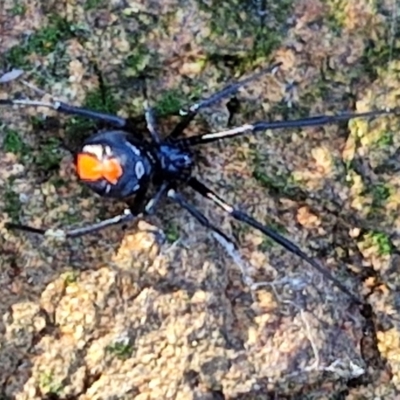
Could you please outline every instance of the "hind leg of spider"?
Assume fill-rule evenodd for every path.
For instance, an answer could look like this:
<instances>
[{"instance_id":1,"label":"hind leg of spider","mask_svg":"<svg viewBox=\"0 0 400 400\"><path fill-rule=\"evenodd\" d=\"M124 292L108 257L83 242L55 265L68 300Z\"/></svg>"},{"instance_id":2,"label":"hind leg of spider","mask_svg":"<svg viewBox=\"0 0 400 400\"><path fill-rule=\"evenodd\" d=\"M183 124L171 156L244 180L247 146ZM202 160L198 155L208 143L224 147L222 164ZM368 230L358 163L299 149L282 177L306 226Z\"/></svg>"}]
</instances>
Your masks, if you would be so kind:
<instances>
[{"instance_id":1,"label":"hind leg of spider","mask_svg":"<svg viewBox=\"0 0 400 400\"><path fill-rule=\"evenodd\" d=\"M62 239L79 237L102 230L110 226L130 222L143 216L152 213L158 202L167 189L167 185L163 184L153 197L148 201L141 214L140 215L137 211L143 203L144 194L139 197L136 204L132 205L121 214L111 218L101 221L97 223L74 229L49 229L37 228L26 225L10 223L6 223L6 228L12 230L19 230L42 235L50 237L54 237Z\"/></svg>"},{"instance_id":2,"label":"hind leg of spider","mask_svg":"<svg viewBox=\"0 0 400 400\"><path fill-rule=\"evenodd\" d=\"M315 260L311 258L296 245L272 229L262 224L250 216L232 206L225 201L214 192L197 179L192 177L188 180L188 185L197 192L210 200L219 207L223 209L227 213L237 220L245 223L261 232L270 238L290 252L296 255L305 261L314 268L320 272L323 276L329 280L352 299L357 304L363 304L358 298L358 297L351 292L336 278L320 264Z\"/></svg>"},{"instance_id":3,"label":"hind leg of spider","mask_svg":"<svg viewBox=\"0 0 400 400\"><path fill-rule=\"evenodd\" d=\"M58 238L62 239L79 237L91 233L97 232L110 226L122 223L131 221L137 217L131 213L130 209L125 209L124 213L97 223L86 226L80 228L63 230L65 229L48 229L36 228L29 226L20 224L8 223L6 224L6 228L12 230L19 230L39 234L45 236Z\"/></svg>"},{"instance_id":4,"label":"hind leg of spider","mask_svg":"<svg viewBox=\"0 0 400 400\"><path fill-rule=\"evenodd\" d=\"M180 206L190 213L192 216L204 226L210 229L221 237L234 249L236 249L236 246L232 239L230 238L217 227L210 222L199 210L185 200L183 196L176 192L175 189L168 189L167 196Z\"/></svg>"},{"instance_id":5,"label":"hind leg of spider","mask_svg":"<svg viewBox=\"0 0 400 400\"><path fill-rule=\"evenodd\" d=\"M282 63L277 63L249 77L235 83L230 84L221 90L207 98L200 101L196 103L189 107L188 111L183 112L183 118L172 131L168 136L167 139L175 139L182 135L182 134L196 116L200 109L208 107L221 100L230 96L234 95L240 88L253 81L257 79L261 76L269 73L271 74L275 74L281 64Z\"/></svg>"}]
</instances>

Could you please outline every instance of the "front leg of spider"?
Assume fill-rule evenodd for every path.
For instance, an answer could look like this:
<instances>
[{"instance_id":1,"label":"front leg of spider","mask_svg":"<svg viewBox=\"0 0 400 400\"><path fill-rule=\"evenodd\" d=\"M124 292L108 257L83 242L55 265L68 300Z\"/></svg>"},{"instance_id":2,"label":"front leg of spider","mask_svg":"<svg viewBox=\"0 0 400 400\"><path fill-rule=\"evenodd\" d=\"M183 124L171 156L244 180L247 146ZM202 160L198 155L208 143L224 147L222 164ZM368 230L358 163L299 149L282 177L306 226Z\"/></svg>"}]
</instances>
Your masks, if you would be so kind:
<instances>
[{"instance_id":1,"label":"front leg of spider","mask_svg":"<svg viewBox=\"0 0 400 400\"><path fill-rule=\"evenodd\" d=\"M260 121L250 124L246 124L223 131L176 139L174 142L179 145L188 147L210 143L243 135L262 131L292 128L312 127L338 123L360 118L375 118L379 116L392 115L398 114L400 110L396 108L391 109L387 109L371 111L360 113L349 114L349 113L329 115L322 115L299 119L276 121Z\"/></svg>"},{"instance_id":2,"label":"front leg of spider","mask_svg":"<svg viewBox=\"0 0 400 400\"><path fill-rule=\"evenodd\" d=\"M81 107L68 104L60 101L48 102L37 101L28 99L0 99L0 105L17 105L22 106L43 107L52 109L60 113L74 116L78 116L105 123L112 127L119 129L123 129L130 132L135 137L139 140L145 140L144 136L139 131L135 129L137 125L142 125L143 121L147 122L144 116L130 118L126 119L118 116Z\"/></svg>"},{"instance_id":3,"label":"front leg of spider","mask_svg":"<svg viewBox=\"0 0 400 400\"><path fill-rule=\"evenodd\" d=\"M171 132L168 136L166 140L173 140L182 135L184 131L194 119L200 110L210 106L224 99L237 93L240 88L255 80L259 79L262 76L268 74L275 74L281 64L280 62L275 64L258 72L249 77L235 83L230 84L221 90L215 93L208 98L202 100L190 106L187 112L183 116L183 118Z\"/></svg>"},{"instance_id":4,"label":"front leg of spider","mask_svg":"<svg viewBox=\"0 0 400 400\"><path fill-rule=\"evenodd\" d=\"M142 90L144 98L143 106L145 114L145 118L147 126L148 131L150 132L151 138L153 142L158 144L161 143L161 139L159 134L157 130L155 115L155 111L154 110L149 104L148 96L147 92L146 81L143 82Z\"/></svg>"},{"instance_id":5,"label":"front leg of spider","mask_svg":"<svg viewBox=\"0 0 400 400\"><path fill-rule=\"evenodd\" d=\"M44 102L26 99L0 99L0 104L7 105L17 105L49 108L61 113L102 121L111 125L117 128L125 128L127 125L127 120L118 116L88 109L81 107L74 106L63 102L58 101L50 102Z\"/></svg>"}]
</instances>

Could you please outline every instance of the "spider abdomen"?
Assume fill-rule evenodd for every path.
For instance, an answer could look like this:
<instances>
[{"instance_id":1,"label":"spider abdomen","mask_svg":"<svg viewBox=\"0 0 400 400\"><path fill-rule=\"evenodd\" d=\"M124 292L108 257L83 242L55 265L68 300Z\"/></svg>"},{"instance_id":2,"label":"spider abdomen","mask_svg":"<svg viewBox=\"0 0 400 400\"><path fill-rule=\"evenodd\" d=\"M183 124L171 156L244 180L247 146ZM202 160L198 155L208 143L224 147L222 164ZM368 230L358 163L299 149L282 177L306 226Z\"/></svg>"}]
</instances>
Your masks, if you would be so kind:
<instances>
[{"instance_id":1,"label":"spider abdomen","mask_svg":"<svg viewBox=\"0 0 400 400\"><path fill-rule=\"evenodd\" d=\"M101 196L117 198L125 198L137 193L144 183L149 180L153 172L153 166L152 161L149 156L143 145L134 143L129 135L122 131L104 131L93 136L86 140L75 157L75 163L77 175L80 180Z\"/></svg>"}]
</instances>

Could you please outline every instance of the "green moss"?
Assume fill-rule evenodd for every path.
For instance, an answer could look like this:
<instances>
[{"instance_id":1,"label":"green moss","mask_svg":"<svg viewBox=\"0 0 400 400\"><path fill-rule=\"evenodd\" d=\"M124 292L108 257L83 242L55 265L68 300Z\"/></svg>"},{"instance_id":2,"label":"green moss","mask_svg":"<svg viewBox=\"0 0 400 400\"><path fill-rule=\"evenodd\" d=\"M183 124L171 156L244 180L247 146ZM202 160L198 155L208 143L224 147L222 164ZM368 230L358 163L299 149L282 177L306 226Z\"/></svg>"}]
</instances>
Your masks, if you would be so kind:
<instances>
[{"instance_id":1,"label":"green moss","mask_svg":"<svg viewBox=\"0 0 400 400\"><path fill-rule=\"evenodd\" d=\"M291 175L278 174L273 176L268 175L263 169L261 165L255 164L252 175L262 186L266 188L270 191L280 196L297 197L301 194L301 191L295 183Z\"/></svg>"},{"instance_id":2,"label":"green moss","mask_svg":"<svg viewBox=\"0 0 400 400\"><path fill-rule=\"evenodd\" d=\"M75 213L67 212L61 215L59 220L60 224L61 225L65 227L68 226L68 227L77 226L82 224L82 217L79 213Z\"/></svg>"},{"instance_id":3,"label":"green moss","mask_svg":"<svg viewBox=\"0 0 400 400\"><path fill-rule=\"evenodd\" d=\"M85 100L82 107L93 110L104 112L110 114L116 114L118 109L117 105L109 87L106 85L101 85L99 88L87 93ZM81 143L83 139L91 133L90 131L95 129L98 125L100 121L82 117L70 117L66 124L66 133L69 139L70 139L75 143Z\"/></svg>"},{"instance_id":4,"label":"green moss","mask_svg":"<svg viewBox=\"0 0 400 400\"><path fill-rule=\"evenodd\" d=\"M22 205L19 198L19 195L12 190L12 182L9 182L9 185L6 186L2 196L4 205L4 211L14 222L18 221Z\"/></svg>"},{"instance_id":5,"label":"green moss","mask_svg":"<svg viewBox=\"0 0 400 400\"><path fill-rule=\"evenodd\" d=\"M56 381L52 372L42 372L39 378L39 386L41 390L44 394L52 394L57 395L61 394L63 388L61 384L61 383L56 382Z\"/></svg>"},{"instance_id":6,"label":"green moss","mask_svg":"<svg viewBox=\"0 0 400 400\"><path fill-rule=\"evenodd\" d=\"M57 45L61 41L63 41L69 37L72 36L72 32L70 30L70 26L67 21L58 16L54 15L50 17L51 24L39 31L31 37L26 46L29 53L37 53L40 55L47 55L54 51Z\"/></svg>"},{"instance_id":7,"label":"green moss","mask_svg":"<svg viewBox=\"0 0 400 400\"><path fill-rule=\"evenodd\" d=\"M65 179L57 175L50 178L49 183L53 185L56 188L60 188L66 185L67 183Z\"/></svg>"},{"instance_id":8,"label":"green moss","mask_svg":"<svg viewBox=\"0 0 400 400\"><path fill-rule=\"evenodd\" d=\"M86 11L99 8L102 6L103 0L86 0L84 3L84 8Z\"/></svg>"},{"instance_id":9,"label":"green moss","mask_svg":"<svg viewBox=\"0 0 400 400\"><path fill-rule=\"evenodd\" d=\"M384 131L382 135L380 137L377 142L377 145L382 148L384 148L392 146L394 142L393 141L393 132L389 131Z\"/></svg>"},{"instance_id":10,"label":"green moss","mask_svg":"<svg viewBox=\"0 0 400 400\"><path fill-rule=\"evenodd\" d=\"M181 109L183 104L182 99L182 94L177 90L173 89L171 90L165 91L155 105L155 109L156 109L158 114L162 116L165 115L170 115L176 113Z\"/></svg>"},{"instance_id":11,"label":"green moss","mask_svg":"<svg viewBox=\"0 0 400 400\"><path fill-rule=\"evenodd\" d=\"M370 196L372 200L370 208L368 211L368 217L376 221L383 219L387 221L392 218L396 218L395 214L390 217L390 213L386 209L386 203L388 199L392 194L394 189L386 183L380 183L373 185L366 185L363 195Z\"/></svg>"},{"instance_id":12,"label":"green moss","mask_svg":"<svg viewBox=\"0 0 400 400\"><path fill-rule=\"evenodd\" d=\"M345 25L345 21L346 15L344 9L344 2L340 0L328 0L326 4L330 6L328 11L325 16L324 21L333 33L337 36L339 36L343 29Z\"/></svg>"},{"instance_id":13,"label":"green moss","mask_svg":"<svg viewBox=\"0 0 400 400\"><path fill-rule=\"evenodd\" d=\"M16 16L23 16L26 12L26 6L18 1L15 1L14 5L13 6L10 11L11 11L11 15Z\"/></svg>"},{"instance_id":14,"label":"green moss","mask_svg":"<svg viewBox=\"0 0 400 400\"><path fill-rule=\"evenodd\" d=\"M76 282L77 282L79 275L77 271L69 271L63 274L63 276L65 285L68 286Z\"/></svg>"},{"instance_id":15,"label":"green moss","mask_svg":"<svg viewBox=\"0 0 400 400\"><path fill-rule=\"evenodd\" d=\"M389 237L385 233L374 231L375 232L370 232L367 236L371 241L374 246L375 244L378 248L378 254L381 255L390 255L392 252L393 247Z\"/></svg>"},{"instance_id":16,"label":"green moss","mask_svg":"<svg viewBox=\"0 0 400 400\"><path fill-rule=\"evenodd\" d=\"M326 76L321 76L320 79L313 82L312 86L308 87L308 91L301 100L303 103L303 101L307 104L315 103L319 103L325 101L329 101L331 94L331 84L327 81Z\"/></svg>"},{"instance_id":17,"label":"green moss","mask_svg":"<svg viewBox=\"0 0 400 400\"><path fill-rule=\"evenodd\" d=\"M90 109L101 111L113 114L117 113L117 105L112 95L111 90L107 85L103 87L98 89L90 92L86 95L85 101L83 106Z\"/></svg>"},{"instance_id":18,"label":"green moss","mask_svg":"<svg viewBox=\"0 0 400 400\"><path fill-rule=\"evenodd\" d=\"M259 62L263 63L264 60L278 47L282 40L282 33L277 30L271 29L266 26L263 26L256 31L256 40L253 48L244 61L241 66L242 71L247 71L251 64L258 64Z\"/></svg>"},{"instance_id":19,"label":"green moss","mask_svg":"<svg viewBox=\"0 0 400 400\"><path fill-rule=\"evenodd\" d=\"M177 241L180 237L180 231L178 226L174 223L171 222L165 227L164 231L166 236L166 238L169 243L173 243Z\"/></svg>"},{"instance_id":20,"label":"green moss","mask_svg":"<svg viewBox=\"0 0 400 400\"><path fill-rule=\"evenodd\" d=\"M219 60L215 56L221 55L221 49L215 49L215 41L223 44L224 63L233 65L239 72L246 72L255 65L264 64L274 50L278 47L286 33L285 24L293 6L293 0L282 0L276 3L269 3L265 10L260 10L261 2L243 2L236 0L222 2L214 0L206 3L199 0L199 8L210 15L209 22L211 34L208 49L208 57L210 61ZM253 46L238 46L238 43L253 42Z\"/></svg>"},{"instance_id":21,"label":"green moss","mask_svg":"<svg viewBox=\"0 0 400 400\"><path fill-rule=\"evenodd\" d=\"M22 67L27 65L28 63L26 59L26 58L29 54L29 53L26 49L26 47L21 45L22 46L15 46L10 49L5 55L4 60L9 64L15 67L15 66Z\"/></svg>"},{"instance_id":22,"label":"green moss","mask_svg":"<svg viewBox=\"0 0 400 400\"><path fill-rule=\"evenodd\" d=\"M49 18L50 23L48 26L44 27L28 37L24 43L20 45L12 47L11 49L7 51L4 57L5 62L15 67L23 67L29 65L28 56L35 54L45 56L55 51L56 47L62 42L70 38L74 35L71 25L64 19L57 15L50 15Z\"/></svg>"},{"instance_id":23,"label":"green moss","mask_svg":"<svg viewBox=\"0 0 400 400\"><path fill-rule=\"evenodd\" d=\"M45 119L41 117L37 116L30 116L29 119L32 126L35 130L42 130L45 123Z\"/></svg>"},{"instance_id":24,"label":"green moss","mask_svg":"<svg viewBox=\"0 0 400 400\"><path fill-rule=\"evenodd\" d=\"M29 146L25 144L25 143L17 131L16 131L6 128L5 130L5 134L3 144L3 149L5 152L9 152L20 155L25 155L29 150Z\"/></svg>"},{"instance_id":25,"label":"green moss","mask_svg":"<svg viewBox=\"0 0 400 400\"><path fill-rule=\"evenodd\" d=\"M276 181L276 179L269 176L264 172L257 166L256 167L253 171L253 178L254 178L263 186L267 188L272 188L281 187L280 183Z\"/></svg>"},{"instance_id":26,"label":"green moss","mask_svg":"<svg viewBox=\"0 0 400 400\"><path fill-rule=\"evenodd\" d=\"M379 208L383 207L386 201L389 197L391 193L391 188L388 186L384 184L378 184L373 186L372 186L370 190L372 194L373 198L373 202L372 207Z\"/></svg>"},{"instance_id":27,"label":"green moss","mask_svg":"<svg viewBox=\"0 0 400 400\"><path fill-rule=\"evenodd\" d=\"M35 165L41 169L47 171L52 170L58 167L62 158L62 154L60 148L60 142L58 138L54 138L50 137L45 139L47 140L41 142L40 146L40 150L33 156Z\"/></svg>"},{"instance_id":28,"label":"green moss","mask_svg":"<svg viewBox=\"0 0 400 400\"><path fill-rule=\"evenodd\" d=\"M394 33L391 30L390 23L384 26L386 30L384 35L380 39L382 40L374 40L370 39L366 44L362 57L358 63L358 67L353 71L355 75L367 76L370 80L374 80L377 78L381 71L388 72L388 62L392 60L400 60L400 46L399 41L400 37L400 33L397 29ZM389 45L391 44L388 44L393 42L393 46Z\"/></svg>"},{"instance_id":29,"label":"green moss","mask_svg":"<svg viewBox=\"0 0 400 400\"><path fill-rule=\"evenodd\" d=\"M125 64L124 73L126 77L137 76L141 72L146 69L149 64L151 57L148 48L144 45L140 43L136 44L135 42L134 47L135 51L131 54L125 59Z\"/></svg>"},{"instance_id":30,"label":"green moss","mask_svg":"<svg viewBox=\"0 0 400 400\"><path fill-rule=\"evenodd\" d=\"M131 355L133 350L132 346L128 343L116 342L106 347L106 351L111 354L116 356L119 360L124 360L128 359Z\"/></svg>"}]
</instances>

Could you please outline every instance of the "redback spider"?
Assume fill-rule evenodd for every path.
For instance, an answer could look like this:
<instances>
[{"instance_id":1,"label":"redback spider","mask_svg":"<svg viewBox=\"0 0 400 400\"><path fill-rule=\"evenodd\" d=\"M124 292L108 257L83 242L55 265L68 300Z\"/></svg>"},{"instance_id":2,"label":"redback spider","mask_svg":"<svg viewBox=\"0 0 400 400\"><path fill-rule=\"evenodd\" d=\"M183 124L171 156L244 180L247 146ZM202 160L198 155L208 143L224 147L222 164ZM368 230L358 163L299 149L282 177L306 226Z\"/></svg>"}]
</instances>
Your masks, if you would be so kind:
<instances>
[{"instance_id":1,"label":"redback spider","mask_svg":"<svg viewBox=\"0 0 400 400\"><path fill-rule=\"evenodd\" d=\"M85 140L75 155L74 161L77 175L80 180L101 196L123 199L135 194L135 202L121 214L94 224L75 229L65 230L42 229L20 224L9 223L5 226L9 229L16 229L43 235L58 236L72 238L95 232L112 225L134 220L144 215L153 213L160 198L165 195L190 213L196 220L222 238L235 249L233 241L182 196L179 192L179 186L185 185L202 195L235 219L251 226L299 257L316 269L358 304L362 304L358 298L316 260L310 257L296 245L278 233L227 202L192 174L195 159L192 147L251 133L273 129L316 126L350 120L356 118L368 118L397 113L396 109L379 110L361 113L329 115L322 115L298 119L272 122L260 121L218 132L186 137L181 137L184 131L200 110L234 94L242 86L266 73L275 73L281 63L279 63L248 78L229 85L220 91L192 105L169 135L162 139L158 133L153 110L145 100L145 117L150 137L146 138L134 130L128 120L121 117L74 106L58 101L48 103L24 99L0 99L0 104L47 107L62 113L99 120L113 127L99 132ZM157 186L156 194L146 201L146 196L150 182Z\"/></svg>"}]
</instances>

